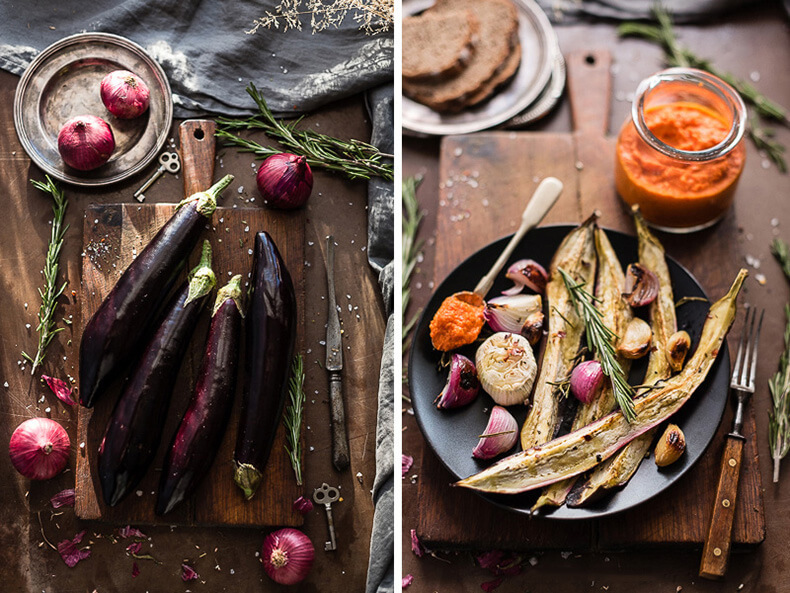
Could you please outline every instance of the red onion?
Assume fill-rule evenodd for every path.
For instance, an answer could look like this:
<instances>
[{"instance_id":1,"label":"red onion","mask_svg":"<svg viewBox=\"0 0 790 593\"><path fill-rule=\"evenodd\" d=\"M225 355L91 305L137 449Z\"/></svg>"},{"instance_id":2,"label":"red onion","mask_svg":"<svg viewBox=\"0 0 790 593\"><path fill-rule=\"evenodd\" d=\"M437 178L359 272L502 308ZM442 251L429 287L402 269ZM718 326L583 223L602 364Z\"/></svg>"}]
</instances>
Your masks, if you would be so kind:
<instances>
[{"instance_id":1,"label":"red onion","mask_svg":"<svg viewBox=\"0 0 790 593\"><path fill-rule=\"evenodd\" d=\"M491 459L511 449L515 444L519 434L518 425L514 417L504 407L496 405L492 409L487 426L472 454L477 459Z\"/></svg>"},{"instance_id":2,"label":"red onion","mask_svg":"<svg viewBox=\"0 0 790 593\"><path fill-rule=\"evenodd\" d=\"M60 131L58 137L58 150L65 163L72 168L82 171L92 170L106 163L115 147L115 142L112 130L108 124L100 118L92 115L81 115L68 120Z\"/></svg>"},{"instance_id":3,"label":"red onion","mask_svg":"<svg viewBox=\"0 0 790 593\"><path fill-rule=\"evenodd\" d=\"M596 361L587 361L581 363L575 367L571 373L570 380L570 389L573 395L583 404L587 404L593 401L600 392L603 384L603 374L600 362Z\"/></svg>"},{"instance_id":4,"label":"red onion","mask_svg":"<svg viewBox=\"0 0 790 593\"><path fill-rule=\"evenodd\" d=\"M308 537L300 531L292 528L284 528L267 535L263 543L261 559L266 573L271 579L278 583L288 585L299 583L305 578L312 566L315 554L314 546Z\"/></svg>"},{"instance_id":5,"label":"red onion","mask_svg":"<svg viewBox=\"0 0 790 593\"><path fill-rule=\"evenodd\" d=\"M502 296L493 298L486 302L485 318L491 329L497 332L504 332L520 334L527 338L531 345L535 345L542 335L544 316L542 310L542 300L540 295L517 294L512 296Z\"/></svg>"},{"instance_id":6,"label":"red onion","mask_svg":"<svg viewBox=\"0 0 790 593\"><path fill-rule=\"evenodd\" d=\"M657 297L659 292L660 284L659 280L655 273L638 263L634 263L627 266L624 290L623 296L631 307L640 307L652 303Z\"/></svg>"},{"instance_id":7,"label":"red onion","mask_svg":"<svg viewBox=\"0 0 790 593\"><path fill-rule=\"evenodd\" d=\"M537 293L544 294L548 280L548 275L543 267L538 263L530 259L522 259L510 265L506 273L506 277L515 283L513 287L502 292L503 295L511 296L520 293L525 286Z\"/></svg>"},{"instance_id":8,"label":"red onion","mask_svg":"<svg viewBox=\"0 0 790 593\"><path fill-rule=\"evenodd\" d=\"M148 109L150 93L148 86L138 75L126 70L116 70L106 75L101 82L100 87L101 99L105 106L112 114L121 119L130 119L140 116Z\"/></svg>"},{"instance_id":9,"label":"red onion","mask_svg":"<svg viewBox=\"0 0 790 593\"><path fill-rule=\"evenodd\" d=\"M471 402L477 397L480 387L474 363L465 356L455 353L452 357L451 367L445 387L434 402L438 409L449 409L463 406Z\"/></svg>"},{"instance_id":10,"label":"red onion","mask_svg":"<svg viewBox=\"0 0 790 593\"><path fill-rule=\"evenodd\" d=\"M66 430L55 421L47 418L34 418L25 421L17 427L12 435L9 446L9 451L12 464L17 471L27 478L35 480L43 480L50 479L64 470L68 462L70 447L70 441Z\"/></svg>"},{"instance_id":11,"label":"red onion","mask_svg":"<svg viewBox=\"0 0 790 593\"><path fill-rule=\"evenodd\" d=\"M256 178L259 191L267 204L280 209L293 209L298 208L305 204L311 193L313 184L313 178L311 169L305 157L287 153L282 153L268 157L259 167Z\"/></svg>"}]
</instances>

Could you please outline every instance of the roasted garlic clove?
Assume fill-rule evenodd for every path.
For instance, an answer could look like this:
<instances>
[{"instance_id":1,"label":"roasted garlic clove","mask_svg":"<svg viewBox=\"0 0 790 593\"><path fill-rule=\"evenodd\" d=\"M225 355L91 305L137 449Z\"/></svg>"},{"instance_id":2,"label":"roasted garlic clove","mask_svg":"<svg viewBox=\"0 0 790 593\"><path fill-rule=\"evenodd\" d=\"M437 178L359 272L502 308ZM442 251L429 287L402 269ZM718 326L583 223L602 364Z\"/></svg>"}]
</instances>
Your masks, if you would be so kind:
<instances>
[{"instance_id":1,"label":"roasted garlic clove","mask_svg":"<svg viewBox=\"0 0 790 593\"><path fill-rule=\"evenodd\" d=\"M618 346L618 353L624 357L630 359L637 359L646 355L650 350L652 339L652 330L649 324L639 318L635 318L630 321Z\"/></svg>"},{"instance_id":2,"label":"roasted garlic clove","mask_svg":"<svg viewBox=\"0 0 790 593\"><path fill-rule=\"evenodd\" d=\"M667 343L667 357L671 368L673 372L679 372L682 368L687 354L688 354L691 344L691 340L689 334L685 331L679 331L671 335Z\"/></svg>"},{"instance_id":3,"label":"roasted garlic clove","mask_svg":"<svg viewBox=\"0 0 790 593\"><path fill-rule=\"evenodd\" d=\"M669 424L657 443L655 450L655 462L657 466L662 467L668 466L678 460L685 450L686 446L685 436L680 428L674 424Z\"/></svg>"}]
</instances>

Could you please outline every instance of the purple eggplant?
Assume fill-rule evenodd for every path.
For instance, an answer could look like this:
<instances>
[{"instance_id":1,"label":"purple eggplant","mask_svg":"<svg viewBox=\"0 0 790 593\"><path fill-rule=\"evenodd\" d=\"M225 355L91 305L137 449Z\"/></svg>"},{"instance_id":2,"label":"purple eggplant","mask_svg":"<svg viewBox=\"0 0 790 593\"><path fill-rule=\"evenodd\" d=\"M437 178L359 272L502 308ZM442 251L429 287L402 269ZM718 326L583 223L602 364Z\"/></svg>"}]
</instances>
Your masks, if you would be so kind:
<instances>
[{"instance_id":1,"label":"purple eggplant","mask_svg":"<svg viewBox=\"0 0 790 593\"><path fill-rule=\"evenodd\" d=\"M287 382L295 344L297 311L293 283L275 244L267 232L259 232L255 238L251 301L249 306L246 325L246 345L243 398L234 459L235 467L234 480L244 493L247 500L252 498L261 480L263 470L268 459L287 395Z\"/></svg>"},{"instance_id":2,"label":"purple eggplant","mask_svg":"<svg viewBox=\"0 0 790 593\"><path fill-rule=\"evenodd\" d=\"M241 295L241 276L234 276L226 286L219 290L213 311L208 339L192 397L166 455L155 510L158 515L165 515L182 501L192 495L209 470L220 445L229 420L235 390L242 317L240 301Z\"/></svg>"},{"instance_id":3,"label":"purple eggplant","mask_svg":"<svg viewBox=\"0 0 790 593\"><path fill-rule=\"evenodd\" d=\"M216 208L216 197L232 182L233 176L227 175L205 192L199 192L183 200L176 212L125 271L86 325L80 345L80 404L90 408L119 372L136 358L135 353L140 351L141 341L148 333L166 293L165 287L171 284L180 271L180 266L193 249L204 226L205 218L210 218Z\"/></svg>"},{"instance_id":4,"label":"purple eggplant","mask_svg":"<svg viewBox=\"0 0 790 593\"><path fill-rule=\"evenodd\" d=\"M216 278L211 266L211 245L205 240L200 264L191 272L189 281L172 298L155 333L148 343L134 370L127 379L122 394L115 407L99 449L98 471L105 504L115 506L141 481L153 459L161 438L167 412L180 365L201 312L216 283Z\"/></svg>"}]
</instances>

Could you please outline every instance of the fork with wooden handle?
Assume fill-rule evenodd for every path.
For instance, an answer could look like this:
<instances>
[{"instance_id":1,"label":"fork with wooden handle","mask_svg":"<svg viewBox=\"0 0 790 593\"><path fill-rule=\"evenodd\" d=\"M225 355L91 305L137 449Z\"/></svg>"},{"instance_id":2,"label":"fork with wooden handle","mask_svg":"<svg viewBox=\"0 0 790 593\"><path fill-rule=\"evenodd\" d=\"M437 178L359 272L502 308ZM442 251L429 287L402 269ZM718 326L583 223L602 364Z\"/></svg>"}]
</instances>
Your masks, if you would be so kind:
<instances>
[{"instance_id":1,"label":"fork with wooden handle","mask_svg":"<svg viewBox=\"0 0 790 593\"><path fill-rule=\"evenodd\" d=\"M755 390L754 384L759 340L764 311L760 313L759 322L755 325L757 315L755 308L747 308L743 331L739 343L730 388L737 396L737 406L732 430L727 437L709 530L705 541L699 573L702 578L715 579L723 577L727 568L730 550L732 529L736 506L739 477L745 438L741 432L743 424L743 415L746 403Z\"/></svg>"}]
</instances>

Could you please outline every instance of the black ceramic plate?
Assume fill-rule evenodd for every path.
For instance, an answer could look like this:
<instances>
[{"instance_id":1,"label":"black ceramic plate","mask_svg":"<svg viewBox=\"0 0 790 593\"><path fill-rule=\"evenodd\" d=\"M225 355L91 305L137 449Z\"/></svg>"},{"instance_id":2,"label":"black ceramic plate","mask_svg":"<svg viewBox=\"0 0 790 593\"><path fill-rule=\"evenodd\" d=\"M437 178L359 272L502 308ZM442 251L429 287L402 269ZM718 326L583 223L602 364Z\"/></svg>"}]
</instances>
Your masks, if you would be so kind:
<instances>
[{"instance_id":1,"label":"black ceramic plate","mask_svg":"<svg viewBox=\"0 0 790 593\"><path fill-rule=\"evenodd\" d=\"M445 384L447 371L438 369L440 353L432 348L429 333L429 322L444 298L458 291L470 289L489 269L508 241L506 237L480 250L457 267L438 288L427 305L416 329L409 365L409 382L415 415L427 442L453 476L459 479L475 474L493 462L473 459L471 453L485 427L493 401L484 391L471 405L456 410L439 411L432 403ZM659 470L651 458L644 461L629 483L622 489L587 507L574 509L564 506L544 516L550 519L587 519L614 514L636 506L663 492L694 466L716 434L727 400L729 375L729 357L727 349L723 348L704 383L672 419L686 433L687 451L675 464ZM537 228L526 235L510 260L532 258L548 268L552 257L562 240L573 227L568 225ZM709 305L701 301L690 301L677 309L678 328L688 331L692 339L692 351L696 347ZM706 297L705 293L690 273L674 260L667 258L676 300L685 297ZM528 513L539 491L517 495L481 495L486 500L520 513ZM609 230L608 236L623 265L637 261L637 238ZM646 357L633 366L630 380L632 384L640 383L646 368ZM513 285L501 273L489 295L496 295ZM526 418L527 406L510 406L520 426ZM460 351L474 361L474 345ZM518 444L509 454L520 450Z\"/></svg>"}]
</instances>

